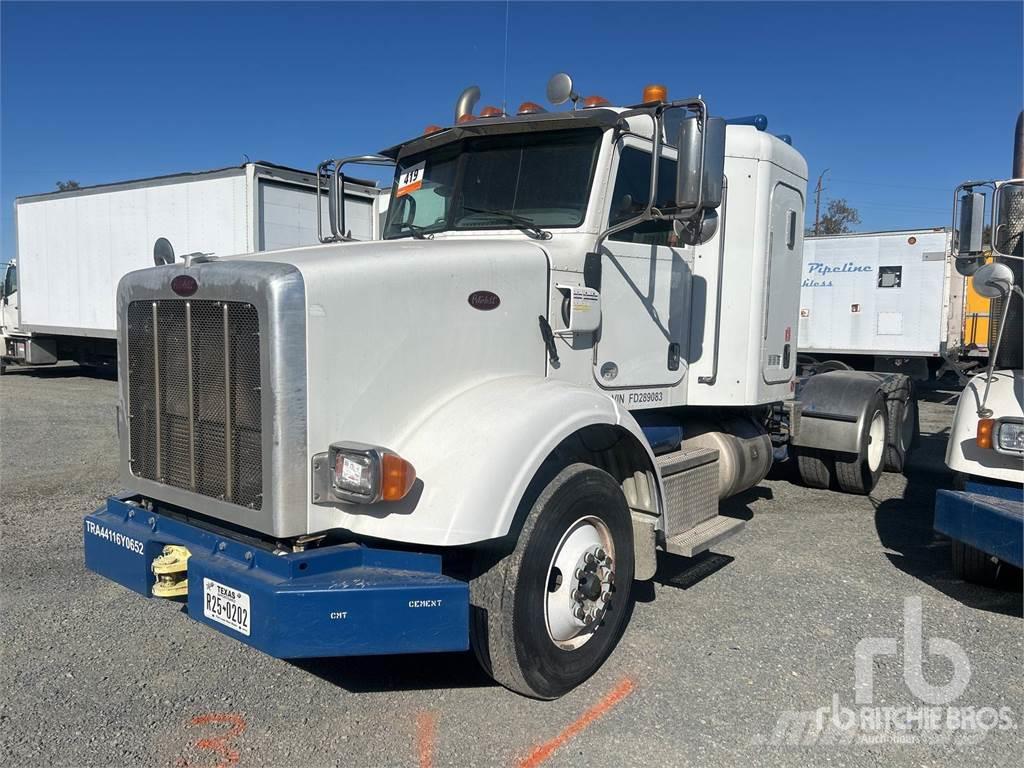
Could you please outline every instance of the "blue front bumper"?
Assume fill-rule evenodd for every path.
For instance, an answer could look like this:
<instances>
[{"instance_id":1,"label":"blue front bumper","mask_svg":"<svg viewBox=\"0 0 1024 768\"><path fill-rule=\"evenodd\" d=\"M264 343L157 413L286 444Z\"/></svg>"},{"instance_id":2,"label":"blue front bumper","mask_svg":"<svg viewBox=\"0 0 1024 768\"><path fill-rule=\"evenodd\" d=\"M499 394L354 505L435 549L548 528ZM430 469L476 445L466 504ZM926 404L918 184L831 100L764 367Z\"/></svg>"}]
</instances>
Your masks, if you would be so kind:
<instances>
[{"instance_id":1,"label":"blue front bumper","mask_svg":"<svg viewBox=\"0 0 1024 768\"><path fill-rule=\"evenodd\" d=\"M1024 563L1024 499L1020 488L1000 485L992 485L969 482L965 491L938 490L936 497L934 528L952 539L963 542L985 553L1018 567Z\"/></svg>"},{"instance_id":2,"label":"blue front bumper","mask_svg":"<svg viewBox=\"0 0 1024 768\"><path fill-rule=\"evenodd\" d=\"M106 505L84 519L84 549L87 568L149 598L155 578L150 565L168 543L189 549L187 610L192 618L273 656L291 658L452 651L468 649L468 583L442 575L440 555L376 549L353 543L280 554L132 505L131 499L108 498ZM220 587L237 594L236 603L248 606L243 621L219 619L204 594Z\"/></svg>"}]
</instances>

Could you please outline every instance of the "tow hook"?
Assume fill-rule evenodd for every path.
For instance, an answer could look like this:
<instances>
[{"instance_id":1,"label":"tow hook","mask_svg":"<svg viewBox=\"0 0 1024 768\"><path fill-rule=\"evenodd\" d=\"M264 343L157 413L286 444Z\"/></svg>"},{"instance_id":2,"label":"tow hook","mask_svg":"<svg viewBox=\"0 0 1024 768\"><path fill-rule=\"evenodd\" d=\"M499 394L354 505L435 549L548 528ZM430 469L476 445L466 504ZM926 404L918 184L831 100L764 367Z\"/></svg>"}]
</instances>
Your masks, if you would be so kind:
<instances>
[{"instance_id":1,"label":"tow hook","mask_svg":"<svg viewBox=\"0 0 1024 768\"><path fill-rule=\"evenodd\" d=\"M156 579L152 589L154 597L170 598L186 596L188 594L187 565L190 553L186 547L178 545L165 545L162 554L154 559L151 566Z\"/></svg>"}]
</instances>

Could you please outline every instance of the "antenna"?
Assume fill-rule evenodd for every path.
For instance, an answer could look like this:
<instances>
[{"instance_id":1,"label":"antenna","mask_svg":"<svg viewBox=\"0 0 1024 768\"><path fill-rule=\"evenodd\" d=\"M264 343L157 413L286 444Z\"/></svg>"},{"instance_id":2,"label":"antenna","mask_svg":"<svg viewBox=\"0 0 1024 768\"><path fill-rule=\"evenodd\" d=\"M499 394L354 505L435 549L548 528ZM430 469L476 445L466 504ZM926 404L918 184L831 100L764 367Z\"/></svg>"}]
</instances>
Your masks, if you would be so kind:
<instances>
[{"instance_id":1,"label":"antenna","mask_svg":"<svg viewBox=\"0 0 1024 768\"><path fill-rule=\"evenodd\" d=\"M502 101L502 115L507 114L507 83L509 50L508 46L509 36L509 20L511 0L506 0L505 27L504 54L503 84Z\"/></svg>"}]
</instances>

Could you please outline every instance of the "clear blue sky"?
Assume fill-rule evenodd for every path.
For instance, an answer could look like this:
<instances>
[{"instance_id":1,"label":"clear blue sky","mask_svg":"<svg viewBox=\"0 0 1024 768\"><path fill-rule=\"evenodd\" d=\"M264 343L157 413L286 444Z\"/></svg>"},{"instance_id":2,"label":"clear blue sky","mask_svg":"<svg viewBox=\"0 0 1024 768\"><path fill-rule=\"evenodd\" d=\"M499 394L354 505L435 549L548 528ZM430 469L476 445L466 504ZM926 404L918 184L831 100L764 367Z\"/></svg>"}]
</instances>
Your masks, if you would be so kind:
<instances>
[{"instance_id":1,"label":"clear blue sky","mask_svg":"<svg viewBox=\"0 0 1024 768\"><path fill-rule=\"evenodd\" d=\"M309 169L325 157L374 151L420 133L425 124L450 122L454 98L468 83L480 84L486 103L501 103L503 93L506 3L158 4L59 4L2 2L2 258L13 254L12 202L15 196L50 191L58 179L74 178L84 185L236 164L244 155ZM1022 3L754 3L512 3L509 10L507 100L513 107L525 99L543 101L546 80L554 71L570 71L583 94L599 93L620 104L638 101L645 82L664 82L675 97L703 93L715 113L730 116L764 112L771 131L791 134L808 161L812 177L830 167L825 197L843 197L862 212L861 230L946 225L952 188L964 178L1003 177L1010 172L1013 122L1022 106Z\"/></svg>"}]
</instances>

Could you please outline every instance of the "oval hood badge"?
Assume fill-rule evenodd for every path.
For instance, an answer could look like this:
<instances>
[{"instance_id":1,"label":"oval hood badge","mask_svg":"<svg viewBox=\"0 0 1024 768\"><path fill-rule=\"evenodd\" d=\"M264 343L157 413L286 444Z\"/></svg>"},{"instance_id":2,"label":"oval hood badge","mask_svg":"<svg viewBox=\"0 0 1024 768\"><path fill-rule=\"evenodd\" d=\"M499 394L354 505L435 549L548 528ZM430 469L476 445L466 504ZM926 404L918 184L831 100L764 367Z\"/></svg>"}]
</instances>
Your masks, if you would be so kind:
<instances>
[{"instance_id":1,"label":"oval hood badge","mask_svg":"<svg viewBox=\"0 0 1024 768\"><path fill-rule=\"evenodd\" d=\"M181 274L172 279L171 284L172 291L178 295L186 297L192 296L198 289L198 283L191 275Z\"/></svg>"},{"instance_id":2,"label":"oval hood badge","mask_svg":"<svg viewBox=\"0 0 1024 768\"><path fill-rule=\"evenodd\" d=\"M484 290L476 291L469 295L468 302L474 309L485 311L493 310L500 305L500 299L498 295L492 292Z\"/></svg>"}]
</instances>

